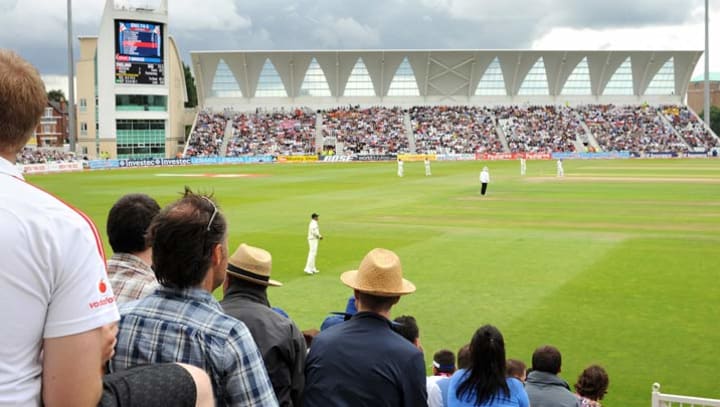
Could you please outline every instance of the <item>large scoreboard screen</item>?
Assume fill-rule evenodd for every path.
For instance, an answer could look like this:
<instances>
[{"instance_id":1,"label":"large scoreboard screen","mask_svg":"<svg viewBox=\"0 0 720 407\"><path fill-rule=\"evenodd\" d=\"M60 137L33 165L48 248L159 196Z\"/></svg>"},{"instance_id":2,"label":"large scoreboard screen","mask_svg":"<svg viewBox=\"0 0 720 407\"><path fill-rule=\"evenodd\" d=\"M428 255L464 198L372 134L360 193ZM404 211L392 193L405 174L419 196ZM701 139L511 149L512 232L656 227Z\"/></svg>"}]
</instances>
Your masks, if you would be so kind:
<instances>
[{"instance_id":1,"label":"large scoreboard screen","mask_svg":"<svg viewBox=\"0 0 720 407\"><path fill-rule=\"evenodd\" d=\"M116 40L115 65L115 83L122 84L141 84L164 85L164 59L163 28L162 24L149 22L122 20L116 20L115 30Z\"/></svg>"}]
</instances>

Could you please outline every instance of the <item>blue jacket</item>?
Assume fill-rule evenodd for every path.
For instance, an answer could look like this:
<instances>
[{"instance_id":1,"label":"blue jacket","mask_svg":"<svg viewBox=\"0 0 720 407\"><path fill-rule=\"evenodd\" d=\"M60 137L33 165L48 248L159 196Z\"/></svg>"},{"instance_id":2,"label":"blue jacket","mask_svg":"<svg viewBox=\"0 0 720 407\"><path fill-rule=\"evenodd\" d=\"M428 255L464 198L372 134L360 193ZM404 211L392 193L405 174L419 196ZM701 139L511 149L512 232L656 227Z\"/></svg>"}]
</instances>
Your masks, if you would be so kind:
<instances>
[{"instance_id":1,"label":"blue jacket","mask_svg":"<svg viewBox=\"0 0 720 407\"><path fill-rule=\"evenodd\" d=\"M408 341L392 330L390 321L380 315L369 312L360 312L348 321L323 331L314 338L305 368L306 384L304 395L304 407L359 407L363 406L372 407L427 407L427 396L424 359L423 354Z\"/></svg>"}]
</instances>

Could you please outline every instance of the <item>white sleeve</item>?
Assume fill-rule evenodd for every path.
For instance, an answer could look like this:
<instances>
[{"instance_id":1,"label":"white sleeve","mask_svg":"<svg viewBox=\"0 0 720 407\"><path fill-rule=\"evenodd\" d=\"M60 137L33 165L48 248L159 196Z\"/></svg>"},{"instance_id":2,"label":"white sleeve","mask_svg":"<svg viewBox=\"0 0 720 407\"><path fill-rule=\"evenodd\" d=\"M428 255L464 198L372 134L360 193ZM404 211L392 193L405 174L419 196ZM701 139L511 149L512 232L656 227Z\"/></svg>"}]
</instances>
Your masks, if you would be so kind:
<instances>
[{"instance_id":1,"label":"white sleeve","mask_svg":"<svg viewBox=\"0 0 720 407\"><path fill-rule=\"evenodd\" d=\"M49 257L55 262L49 266L53 268L53 277L51 293L44 333L45 338L61 337L85 332L118 320L119 314L106 272L102 243L94 226L88 219L74 219L70 222L62 222L61 231L56 238L66 238L53 247L59 249Z\"/></svg>"},{"instance_id":2,"label":"white sleeve","mask_svg":"<svg viewBox=\"0 0 720 407\"><path fill-rule=\"evenodd\" d=\"M436 382L428 389L428 407L443 407L443 403L442 394L440 388Z\"/></svg>"}]
</instances>

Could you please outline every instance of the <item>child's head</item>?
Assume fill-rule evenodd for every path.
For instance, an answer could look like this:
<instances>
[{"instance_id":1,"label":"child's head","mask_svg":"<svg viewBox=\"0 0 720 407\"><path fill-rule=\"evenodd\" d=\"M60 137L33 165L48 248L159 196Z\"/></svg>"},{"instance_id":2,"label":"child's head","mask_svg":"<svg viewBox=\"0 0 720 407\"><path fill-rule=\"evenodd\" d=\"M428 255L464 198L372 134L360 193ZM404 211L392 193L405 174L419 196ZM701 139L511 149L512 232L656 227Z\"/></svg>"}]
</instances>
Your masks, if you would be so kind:
<instances>
[{"instance_id":1,"label":"child's head","mask_svg":"<svg viewBox=\"0 0 720 407\"><path fill-rule=\"evenodd\" d=\"M525 383L526 375L526 365L522 361L514 359L508 359L506 362L506 373L507 377L513 377Z\"/></svg>"}]
</instances>

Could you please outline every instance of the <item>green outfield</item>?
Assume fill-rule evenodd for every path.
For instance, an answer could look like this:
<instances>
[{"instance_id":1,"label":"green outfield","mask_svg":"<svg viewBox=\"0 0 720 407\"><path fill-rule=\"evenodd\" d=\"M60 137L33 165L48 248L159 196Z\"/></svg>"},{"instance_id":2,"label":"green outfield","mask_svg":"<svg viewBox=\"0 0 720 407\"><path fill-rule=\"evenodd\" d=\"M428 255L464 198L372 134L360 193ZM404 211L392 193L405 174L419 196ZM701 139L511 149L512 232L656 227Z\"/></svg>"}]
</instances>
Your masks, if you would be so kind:
<instances>
[{"instance_id":1,"label":"green outfield","mask_svg":"<svg viewBox=\"0 0 720 407\"><path fill-rule=\"evenodd\" d=\"M555 162L528 161L528 176L520 178L518 162L433 162L433 177L425 177L422 163L405 163L405 178L397 178L395 163L258 165L103 171L27 177L90 214L104 235L106 213L117 198L129 192L148 193L164 205L178 197L185 184L198 191L213 192L229 221L231 251L242 241L268 249L274 256L273 276L286 286L269 290L272 304L284 308L302 329L318 327L329 311L342 311L351 291L338 280L341 272L356 268L364 254L376 246L395 250L401 258L406 277L416 284L418 292L402 299L393 315L410 314L417 317L427 360L440 348L459 349L482 323L495 324L505 335L508 356L529 362L533 349L542 344L555 344L563 354L563 376L572 385L585 364L600 363L610 374L610 388L604 406L649 406L651 383L660 381L664 392L720 398L717 364L720 353L720 160L618 160L614 161L565 161L565 179L555 179ZM323 239L318 254L319 275L309 276L302 273L307 251L307 225L311 212L319 213ZM491 168L489 195L480 198L478 176L483 164ZM263 177L231 177L238 174L259 175Z\"/></svg>"}]
</instances>

